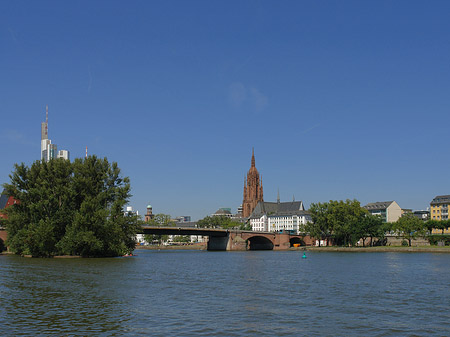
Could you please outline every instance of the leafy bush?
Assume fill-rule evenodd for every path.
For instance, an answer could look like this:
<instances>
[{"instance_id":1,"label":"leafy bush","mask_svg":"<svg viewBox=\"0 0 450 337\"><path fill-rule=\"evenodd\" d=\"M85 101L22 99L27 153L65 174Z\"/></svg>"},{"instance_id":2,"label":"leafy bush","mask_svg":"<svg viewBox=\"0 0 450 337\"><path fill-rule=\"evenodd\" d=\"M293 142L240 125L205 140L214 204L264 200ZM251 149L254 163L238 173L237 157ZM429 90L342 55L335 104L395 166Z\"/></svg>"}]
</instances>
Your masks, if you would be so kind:
<instances>
[{"instance_id":1,"label":"leafy bush","mask_svg":"<svg viewBox=\"0 0 450 337\"><path fill-rule=\"evenodd\" d=\"M91 156L85 159L76 159L73 163L63 159L55 159L48 162L35 161L29 169L23 163L15 166L15 170L11 176L11 183L3 185L8 193L20 202L8 208L8 219L6 223L8 232L8 245L15 254L29 254L36 257L48 257L57 255L104 256L115 256L129 254L135 247L135 235L137 231L137 217L125 215L123 209L130 196L130 186L129 179L120 177L120 170L115 162L111 164L105 159L100 159L95 156Z\"/></svg>"}]
</instances>

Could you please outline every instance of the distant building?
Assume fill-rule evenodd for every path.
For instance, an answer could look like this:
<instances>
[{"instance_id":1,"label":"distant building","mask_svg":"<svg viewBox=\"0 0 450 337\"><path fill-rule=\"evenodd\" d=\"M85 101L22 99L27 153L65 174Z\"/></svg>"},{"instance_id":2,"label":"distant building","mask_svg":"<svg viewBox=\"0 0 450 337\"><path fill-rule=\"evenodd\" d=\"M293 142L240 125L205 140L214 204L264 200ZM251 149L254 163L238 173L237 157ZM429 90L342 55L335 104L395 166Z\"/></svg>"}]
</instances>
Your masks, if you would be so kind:
<instances>
[{"instance_id":1,"label":"distant building","mask_svg":"<svg viewBox=\"0 0 450 337\"><path fill-rule=\"evenodd\" d=\"M52 143L52 142L48 137L48 104L46 107L46 121L41 123L41 160L47 162L51 160L51 159L62 158L70 160L69 155L69 151L63 150L57 151L57 145Z\"/></svg>"},{"instance_id":2,"label":"distant building","mask_svg":"<svg viewBox=\"0 0 450 337\"><path fill-rule=\"evenodd\" d=\"M243 215L243 208L242 204L238 207L236 216L242 217Z\"/></svg>"},{"instance_id":3,"label":"distant building","mask_svg":"<svg viewBox=\"0 0 450 337\"><path fill-rule=\"evenodd\" d=\"M234 215L231 212L231 208L219 208L215 213L210 216L225 216L230 218Z\"/></svg>"},{"instance_id":4,"label":"distant building","mask_svg":"<svg viewBox=\"0 0 450 337\"><path fill-rule=\"evenodd\" d=\"M450 204L450 195L442 195L440 196L436 196L430 203L430 216L432 220L448 220L448 211Z\"/></svg>"},{"instance_id":5,"label":"distant building","mask_svg":"<svg viewBox=\"0 0 450 337\"><path fill-rule=\"evenodd\" d=\"M242 216L245 218L249 217L252 213L258 203L263 201L263 193L262 180L257 169L256 170L255 163L254 150L252 150L251 167L248 172L245 180L244 187L242 209L243 207Z\"/></svg>"},{"instance_id":6,"label":"distant building","mask_svg":"<svg viewBox=\"0 0 450 337\"><path fill-rule=\"evenodd\" d=\"M442 220L448 221L448 211L450 204L450 195L442 195L440 196L436 196L430 203L430 216L431 220L441 221ZM450 228L443 229L432 228L432 234L450 234Z\"/></svg>"},{"instance_id":7,"label":"distant building","mask_svg":"<svg viewBox=\"0 0 450 337\"><path fill-rule=\"evenodd\" d=\"M7 219L7 215L5 211L5 209L19 202L19 201L8 195L4 189L2 193L0 196L0 219Z\"/></svg>"},{"instance_id":8,"label":"distant building","mask_svg":"<svg viewBox=\"0 0 450 337\"><path fill-rule=\"evenodd\" d=\"M309 212L305 211L302 201L280 202L278 198L278 202L259 202L250 216L250 224L253 231L277 232L286 231L296 234L304 232L304 225L312 220Z\"/></svg>"},{"instance_id":9,"label":"distant building","mask_svg":"<svg viewBox=\"0 0 450 337\"><path fill-rule=\"evenodd\" d=\"M19 201L8 195L4 190L0 196L0 220L5 220L8 218L6 212L5 213L6 208L7 208L17 203L19 203ZM2 227L2 223L0 221L0 248L2 245L7 239L7 233L6 228Z\"/></svg>"},{"instance_id":10,"label":"distant building","mask_svg":"<svg viewBox=\"0 0 450 337\"><path fill-rule=\"evenodd\" d=\"M58 150L57 158L62 158L68 160L70 160L70 152L66 150L60 150L59 152Z\"/></svg>"},{"instance_id":11,"label":"distant building","mask_svg":"<svg viewBox=\"0 0 450 337\"><path fill-rule=\"evenodd\" d=\"M146 209L147 209L147 213L145 215L144 221L147 222L148 222L155 217L154 216L154 215L152 211L152 206L149 204Z\"/></svg>"},{"instance_id":12,"label":"distant building","mask_svg":"<svg viewBox=\"0 0 450 337\"><path fill-rule=\"evenodd\" d=\"M134 215L138 216L139 214L138 210L134 211L132 206L127 206L126 208L125 215L134 216Z\"/></svg>"},{"instance_id":13,"label":"distant building","mask_svg":"<svg viewBox=\"0 0 450 337\"><path fill-rule=\"evenodd\" d=\"M191 222L191 216L179 216L174 219L177 223L187 223Z\"/></svg>"},{"instance_id":14,"label":"distant building","mask_svg":"<svg viewBox=\"0 0 450 337\"><path fill-rule=\"evenodd\" d=\"M394 201L386 201L384 202L377 202L369 203L363 207L369 211L372 215L376 215L381 216L382 220L386 223L396 222L402 215L403 211L399 205Z\"/></svg>"},{"instance_id":15,"label":"distant building","mask_svg":"<svg viewBox=\"0 0 450 337\"><path fill-rule=\"evenodd\" d=\"M417 211L413 211L413 215L420 219L424 221L427 221L429 219L430 213L429 211L425 210L415 210Z\"/></svg>"}]
</instances>

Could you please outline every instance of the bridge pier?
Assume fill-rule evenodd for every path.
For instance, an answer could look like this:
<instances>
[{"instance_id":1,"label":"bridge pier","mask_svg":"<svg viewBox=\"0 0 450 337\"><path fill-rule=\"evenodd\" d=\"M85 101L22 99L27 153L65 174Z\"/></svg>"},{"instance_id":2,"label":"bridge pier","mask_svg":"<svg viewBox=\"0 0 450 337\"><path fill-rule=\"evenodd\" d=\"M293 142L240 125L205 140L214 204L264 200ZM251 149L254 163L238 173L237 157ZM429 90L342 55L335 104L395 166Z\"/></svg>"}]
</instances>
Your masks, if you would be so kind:
<instances>
[{"instance_id":1,"label":"bridge pier","mask_svg":"<svg viewBox=\"0 0 450 337\"><path fill-rule=\"evenodd\" d=\"M209 236L209 239L207 243L207 250L210 251L223 251L227 250L230 239L229 233L228 232L227 236Z\"/></svg>"}]
</instances>

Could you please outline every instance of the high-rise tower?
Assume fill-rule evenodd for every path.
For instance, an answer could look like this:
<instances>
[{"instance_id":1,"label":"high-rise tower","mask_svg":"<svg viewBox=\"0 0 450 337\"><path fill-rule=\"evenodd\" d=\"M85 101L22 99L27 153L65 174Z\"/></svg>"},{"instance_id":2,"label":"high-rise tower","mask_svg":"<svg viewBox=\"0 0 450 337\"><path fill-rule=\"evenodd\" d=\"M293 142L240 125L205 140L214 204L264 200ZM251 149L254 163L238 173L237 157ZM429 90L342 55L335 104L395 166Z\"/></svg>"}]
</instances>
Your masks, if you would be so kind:
<instances>
[{"instance_id":1,"label":"high-rise tower","mask_svg":"<svg viewBox=\"0 0 450 337\"><path fill-rule=\"evenodd\" d=\"M53 158L56 158L56 150L57 152L56 144L52 144L50 139L48 139L48 105L46 105L46 121L41 123L41 160L47 161Z\"/></svg>"},{"instance_id":2,"label":"high-rise tower","mask_svg":"<svg viewBox=\"0 0 450 337\"><path fill-rule=\"evenodd\" d=\"M57 145L52 143L48 136L48 105L46 105L46 121L41 123L41 159L47 162L52 159L58 158L62 158L70 160L70 154L68 150L63 150L57 151Z\"/></svg>"},{"instance_id":3,"label":"high-rise tower","mask_svg":"<svg viewBox=\"0 0 450 337\"><path fill-rule=\"evenodd\" d=\"M243 217L245 218L250 216L259 201L263 201L263 193L262 180L257 169L256 170L255 164L254 149L252 151L251 167L248 172L244 184L244 197L242 206L243 208Z\"/></svg>"}]
</instances>

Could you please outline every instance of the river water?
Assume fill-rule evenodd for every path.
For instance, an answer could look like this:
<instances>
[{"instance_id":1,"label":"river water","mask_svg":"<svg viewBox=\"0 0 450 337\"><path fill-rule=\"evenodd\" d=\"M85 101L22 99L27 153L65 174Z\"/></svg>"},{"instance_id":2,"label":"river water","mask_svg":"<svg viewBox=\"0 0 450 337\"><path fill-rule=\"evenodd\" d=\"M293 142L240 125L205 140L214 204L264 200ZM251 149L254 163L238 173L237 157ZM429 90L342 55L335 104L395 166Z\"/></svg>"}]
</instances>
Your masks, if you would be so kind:
<instances>
[{"instance_id":1,"label":"river water","mask_svg":"<svg viewBox=\"0 0 450 337\"><path fill-rule=\"evenodd\" d=\"M136 250L136 257L97 259L34 259L0 255L0 336L38 335L71 336L303 336L450 336L450 254L420 253L357 253L307 252L307 258L302 260L302 252L296 251L278 252L270 251L225 252Z\"/></svg>"}]
</instances>

